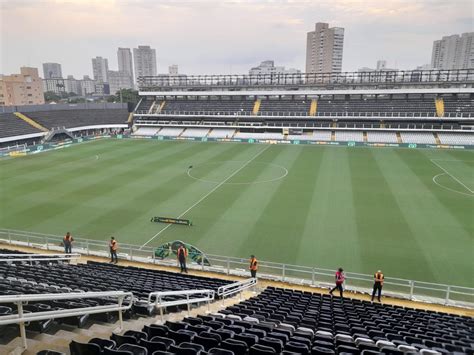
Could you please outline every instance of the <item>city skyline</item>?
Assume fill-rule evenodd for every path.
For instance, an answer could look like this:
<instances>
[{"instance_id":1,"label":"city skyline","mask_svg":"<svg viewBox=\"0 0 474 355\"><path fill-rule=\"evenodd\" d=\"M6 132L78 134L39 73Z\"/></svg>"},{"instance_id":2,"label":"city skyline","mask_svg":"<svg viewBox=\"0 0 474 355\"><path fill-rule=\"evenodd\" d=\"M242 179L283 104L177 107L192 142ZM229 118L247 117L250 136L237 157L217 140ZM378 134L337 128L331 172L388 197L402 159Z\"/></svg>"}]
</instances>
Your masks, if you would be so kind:
<instances>
[{"instance_id":1,"label":"city skyline","mask_svg":"<svg viewBox=\"0 0 474 355\"><path fill-rule=\"evenodd\" d=\"M468 1L449 2L433 0L419 1L395 0L390 2L345 0L312 2L308 1L247 2L181 1L176 2L158 1L67 1L56 3L48 0L37 2L28 1L2 1L2 73L16 72L20 66L40 67L43 62L55 62L63 64L63 74L78 77L92 74L90 58L101 56L112 61L109 70L117 70L116 53L118 47L135 48L144 42L157 50L158 73L166 73L169 65L176 63L186 74L240 74L264 60L272 59L280 65L304 70L305 62L306 32L313 30L315 22L328 22L332 26L345 28L343 71L354 71L381 58L401 69L411 69L430 62L433 41L447 35L469 32L472 26L472 4ZM15 26L14 21L22 17L23 26ZM41 25L41 42L36 34Z\"/></svg>"}]
</instances>

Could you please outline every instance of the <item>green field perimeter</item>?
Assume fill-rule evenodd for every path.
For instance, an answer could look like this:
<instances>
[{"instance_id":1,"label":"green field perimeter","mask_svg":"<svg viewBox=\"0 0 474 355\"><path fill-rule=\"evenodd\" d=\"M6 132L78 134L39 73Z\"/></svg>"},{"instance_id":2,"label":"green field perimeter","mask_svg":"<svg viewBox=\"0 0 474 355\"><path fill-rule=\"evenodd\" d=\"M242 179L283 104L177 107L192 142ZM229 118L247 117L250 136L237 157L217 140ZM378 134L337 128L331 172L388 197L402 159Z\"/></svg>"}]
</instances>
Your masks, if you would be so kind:
<instances>
[{"instance_id":1,"label":"green field perimeter","mask_svg":"<svg viewBox=\"0 0 474 355\"><path fill-rule=\"evenodd\" d=\"M81 144L65 149L0 161L0 227L63 235L67 230L77 237L105 240L113 234L120 242L154 246L177 239L191 243L207 253L243 257L254 254L263 260L333 269L340 266L352 272L371 273L380 268L389 276L473 287L474 225L474 153L467 151L385 148L361 148L152 141L140 140L104 140ZM159 216L190 218L195 224L191 227L150 223L150 217Z\"/></svg>"}]
</instances>

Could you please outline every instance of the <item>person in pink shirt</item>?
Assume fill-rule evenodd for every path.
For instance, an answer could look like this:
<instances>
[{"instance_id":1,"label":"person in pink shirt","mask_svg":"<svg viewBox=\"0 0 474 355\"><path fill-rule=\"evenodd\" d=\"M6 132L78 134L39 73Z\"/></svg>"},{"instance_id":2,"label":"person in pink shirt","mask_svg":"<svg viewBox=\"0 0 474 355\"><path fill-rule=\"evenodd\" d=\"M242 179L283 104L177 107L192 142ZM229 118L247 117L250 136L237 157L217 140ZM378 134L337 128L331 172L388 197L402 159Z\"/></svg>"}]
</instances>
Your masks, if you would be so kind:
<instances>
[{"instance_id":1,"label":"person in pink shirt","mask_svg":"<svg viewBox=\"0 0 474 355\"><path fill-rule=\"evenodd\" d=\"M345 276L342 268L339 268L335 275L335 280L336 286L329 292L331 295L332 296L333 291L337 289L338 289L340 293L340 297L343 297L343 288L342 286L345 280Z\"/></svg>"}]
</instances>

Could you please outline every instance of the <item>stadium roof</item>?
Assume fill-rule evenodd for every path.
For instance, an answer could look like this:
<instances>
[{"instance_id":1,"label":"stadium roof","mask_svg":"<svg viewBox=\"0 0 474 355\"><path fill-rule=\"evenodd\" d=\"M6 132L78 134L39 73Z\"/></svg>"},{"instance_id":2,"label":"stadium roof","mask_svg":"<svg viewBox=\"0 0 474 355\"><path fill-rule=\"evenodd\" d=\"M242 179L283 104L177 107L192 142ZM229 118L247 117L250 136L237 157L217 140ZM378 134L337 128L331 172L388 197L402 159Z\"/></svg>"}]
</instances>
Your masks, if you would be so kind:
<instances>
[{"instance_id":1,"label":"stadium roof","mask_svg":"<svg viewBox=\"0 0 474 355\"><path fill-rule=\"evenodd\" d=\"M278 96L299 95L303 96L332 95L379 95L402 94L474 94L474 88L434 88L390 89L374 89L358 89L352 90L346 89L320 90L316 89L298 90L253 90L231 91L184 91L180 90L170 91L139 91L139 95L144 96Z\"/></svg>"}]
</instances>

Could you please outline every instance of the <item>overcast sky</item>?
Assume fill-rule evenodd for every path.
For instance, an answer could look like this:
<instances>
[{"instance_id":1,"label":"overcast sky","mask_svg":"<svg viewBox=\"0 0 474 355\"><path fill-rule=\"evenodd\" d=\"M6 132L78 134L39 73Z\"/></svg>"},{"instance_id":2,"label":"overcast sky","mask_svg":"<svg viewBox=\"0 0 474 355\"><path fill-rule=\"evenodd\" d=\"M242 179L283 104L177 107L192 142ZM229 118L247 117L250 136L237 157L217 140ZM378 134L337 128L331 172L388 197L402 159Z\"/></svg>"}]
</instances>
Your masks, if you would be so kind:
<instances>
[{"instance_id":1,"label":"overcast sky","mask_svg":"<svg viewBox=\"0 0 474 355\"><path fill-rule=\"evenodd\" d=\"M116 0L1 0L1 55L0 72L4 74L19 72L19 66L41 67L43 62L57 62L62 64L63 76L71 74L78 78L85 74L92 76L91 58L97 56L108 57L110 70L117 69L117 48L150 45L157 50L158 73L166 73L169 65L178 63L180 74L243 74L264 60L273 59L276 64L305 70L306 32L314 30L315 22L327 22L332 26L345 27L343 71L351 71L363 67L374 67L377 59L386 59L390 68L410 69L430 62L433 41L447 35L473 31L474 2L470 0L348 0L199 1Z\"/></svg>"}]
</instances>

